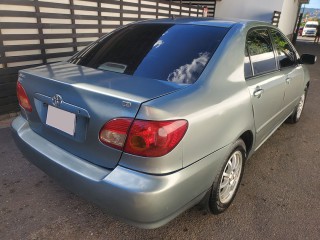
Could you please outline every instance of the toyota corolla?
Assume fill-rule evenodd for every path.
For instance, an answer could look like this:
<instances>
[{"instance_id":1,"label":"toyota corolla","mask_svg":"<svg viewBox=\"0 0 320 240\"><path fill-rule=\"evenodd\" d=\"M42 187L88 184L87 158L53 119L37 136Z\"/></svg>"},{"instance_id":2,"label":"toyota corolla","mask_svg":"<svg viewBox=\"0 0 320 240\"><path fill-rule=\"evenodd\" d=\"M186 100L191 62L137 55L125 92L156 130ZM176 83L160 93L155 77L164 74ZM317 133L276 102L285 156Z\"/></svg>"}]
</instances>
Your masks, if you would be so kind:
<instances>
[{"instance_id":1,"label":"toyota corolla","mask_svg":"<svg viewBox=\"0 0 320 240\"><path fill-rule=\"evenodd\" d=\"M21 115L12 122L12 131L17 144L28 160L73 192L93 202L112 215L142 228L154 228L163 225L187 209L201 202L215 215L226 210L232 202L239 187L246 161L272 134L285 121L296 123L300 119L310 82L308 71L304 64L313 64L317 57L307 54L299 55L288 39L275 27L266 23L250 21L228 21L205 18L173 18L169 19L144 21L122 27L94 42L73 56L69 61L50 64L20 71L17 86L17 94L21 108Z\"/></svg>"}]
</instances>

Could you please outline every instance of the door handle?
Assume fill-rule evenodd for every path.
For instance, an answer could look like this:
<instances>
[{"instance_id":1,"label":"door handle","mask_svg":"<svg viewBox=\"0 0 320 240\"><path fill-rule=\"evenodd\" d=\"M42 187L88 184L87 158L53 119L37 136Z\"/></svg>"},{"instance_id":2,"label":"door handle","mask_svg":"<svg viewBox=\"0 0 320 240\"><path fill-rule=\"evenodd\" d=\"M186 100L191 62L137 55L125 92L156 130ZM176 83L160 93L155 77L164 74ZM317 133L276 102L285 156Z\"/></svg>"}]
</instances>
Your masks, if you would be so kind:
<instances>
[{"instance_id":1,"label":"door handle","mask_svg":"<svg viewBox=\"0 0 320 240\"><path fill-rule=\"evenodd\" d=\"M259 98L263 95L262 94L264 91L262 88L258 87L254 90L253 94L255 98L256 97Z\"/></svg>"},{"instance_id":2,"label":"door handle","mask_svg":"<svg viewBox=\"0 0 320 240\"><path fill-rule=\"evenodd\" d=\"M292 79L293 78L287 77L286 80L286 84L290 84L290 83Z\"/></svg>"}]
</instances>

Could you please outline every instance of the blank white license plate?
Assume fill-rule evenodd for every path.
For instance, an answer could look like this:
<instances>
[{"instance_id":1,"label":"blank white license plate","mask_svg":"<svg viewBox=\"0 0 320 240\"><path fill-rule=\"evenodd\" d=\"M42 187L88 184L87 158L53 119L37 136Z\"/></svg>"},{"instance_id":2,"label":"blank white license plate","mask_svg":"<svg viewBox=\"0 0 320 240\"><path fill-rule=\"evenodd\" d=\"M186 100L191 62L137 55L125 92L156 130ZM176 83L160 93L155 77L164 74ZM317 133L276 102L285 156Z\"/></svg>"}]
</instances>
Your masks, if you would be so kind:
<instances>
[{"instance_id":1,"label":"blank white license plate","mask_svg":"<svg viewBox=\"0 0 320 240\"><path fill-rule=\"evenodd\" d=\"M59 109L49 105L47 115L46 124L50 126L60 130L68 134L73 136L75 132L75 125L76 115L72 113Z\"/></svg>"}]
</instances>

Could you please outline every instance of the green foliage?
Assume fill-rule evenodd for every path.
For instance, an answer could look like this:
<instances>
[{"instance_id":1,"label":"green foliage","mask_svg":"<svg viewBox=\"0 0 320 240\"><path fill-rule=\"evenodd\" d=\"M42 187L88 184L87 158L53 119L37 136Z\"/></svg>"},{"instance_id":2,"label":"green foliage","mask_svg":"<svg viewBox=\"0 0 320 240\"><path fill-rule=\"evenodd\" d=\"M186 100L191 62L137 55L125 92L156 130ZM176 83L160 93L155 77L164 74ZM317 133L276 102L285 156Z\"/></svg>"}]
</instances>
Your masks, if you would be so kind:
<instances>
[{"instance_id":1,"label":"green foliage","mask_svg":"<svg viewBox=\"0 0 320 240\"><path fill-rule=\"evenodd\" d=\"M268 32L266 31L257 30L253 31L249 34L247 42L248 49L251 56L257 55L269 52L273 51L272 50L270 46L271 46L270 37L269 39Z\"/></svg>"}]
</instances>

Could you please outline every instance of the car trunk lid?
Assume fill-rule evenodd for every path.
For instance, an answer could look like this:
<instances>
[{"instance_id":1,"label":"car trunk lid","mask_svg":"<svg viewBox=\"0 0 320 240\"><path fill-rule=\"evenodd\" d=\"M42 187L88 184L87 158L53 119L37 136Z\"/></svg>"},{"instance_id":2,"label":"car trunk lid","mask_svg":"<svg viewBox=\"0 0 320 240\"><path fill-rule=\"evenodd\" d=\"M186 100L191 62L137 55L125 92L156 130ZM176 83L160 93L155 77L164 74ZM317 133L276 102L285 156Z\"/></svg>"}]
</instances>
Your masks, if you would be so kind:
<instances>
[{"instance_id":1,"label":"car trunk lid","mask_svg":"<svg viewBox=\"0 0 320 240\"><path fill-rule=\"evenodd\" d=\"M98 165L108 168L114 168L120 159L122 151L108 147L99 141L99 131L104 124L113 118L122 117L134 118L136 115L142 103L177 90L183 88L184 86L169 82L126 75L118 73L108 72L63 62L20 71L19 79L26 91L32 105L33 111L25 114L33 131L60 147L77 156ZM70 124L64 114L71 114L74 118L74 128L71 134L52 126L49 119L54 122L59 120L59 116L63 118L62 125Z\"/></svg>"}]
</instances>

